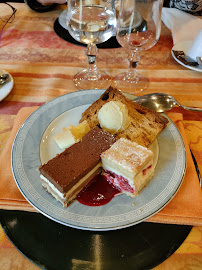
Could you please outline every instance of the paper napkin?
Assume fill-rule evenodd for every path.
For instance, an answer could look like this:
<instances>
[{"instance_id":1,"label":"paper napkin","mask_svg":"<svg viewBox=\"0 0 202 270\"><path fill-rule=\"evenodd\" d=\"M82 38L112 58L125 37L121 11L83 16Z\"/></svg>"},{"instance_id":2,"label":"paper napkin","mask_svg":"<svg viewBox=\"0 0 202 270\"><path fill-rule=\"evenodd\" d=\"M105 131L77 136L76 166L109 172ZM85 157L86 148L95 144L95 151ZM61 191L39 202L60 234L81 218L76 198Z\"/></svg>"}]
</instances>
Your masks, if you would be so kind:
<instances>
[{"instance_id":1,"label":"paper napkin","mask_svg":"<svg viewBox=\"0 0 202 270\"><path fill-rule=\"evenodd\" d=\"M174 45L185 41L194 41L202 28L202 19L201 19L196 16L187 13L183 11L179 10L175 8L163 8L162 11L162 20L167 27L171 30L173 39L173 43Z\"/></svg>"}]
</instances>

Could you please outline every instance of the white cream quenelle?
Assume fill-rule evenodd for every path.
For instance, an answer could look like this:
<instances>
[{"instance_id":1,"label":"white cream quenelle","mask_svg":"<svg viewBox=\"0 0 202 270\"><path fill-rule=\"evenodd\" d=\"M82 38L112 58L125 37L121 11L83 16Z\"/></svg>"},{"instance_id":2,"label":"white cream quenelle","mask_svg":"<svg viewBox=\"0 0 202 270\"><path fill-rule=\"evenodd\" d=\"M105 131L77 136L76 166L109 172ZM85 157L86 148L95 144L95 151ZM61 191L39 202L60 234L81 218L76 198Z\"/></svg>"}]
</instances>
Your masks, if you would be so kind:
<instances>
[{"instance_id":1,"label":"white cream quenelle","mask_svg":"<svg viewBox=\"0 0 202 270\"><path fill-rule=\"evenodd\" d=\"M101 127L112 134L115 134L124 130L129 126L130 122L130 118L128 114L128 110L126 106L126 105L119 101L111 101L102 106L98 113L98 120Z\"/></svg>"}]
</instances>

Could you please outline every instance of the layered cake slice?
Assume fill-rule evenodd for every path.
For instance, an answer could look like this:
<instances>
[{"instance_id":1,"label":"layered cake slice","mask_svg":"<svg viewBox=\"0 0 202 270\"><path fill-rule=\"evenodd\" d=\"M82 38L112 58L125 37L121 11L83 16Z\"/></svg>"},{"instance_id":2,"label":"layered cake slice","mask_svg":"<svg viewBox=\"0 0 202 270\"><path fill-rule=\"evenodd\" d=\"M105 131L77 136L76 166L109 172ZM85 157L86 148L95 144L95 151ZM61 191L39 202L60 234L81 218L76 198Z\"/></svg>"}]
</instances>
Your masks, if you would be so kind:
<instances>
[{"instance_id":1,"label":"layered cake slice","mask_svg":"<svg viewBox=\"0 0 202 270\"><path fill-rule=\"evenodd\" d=\"M84 186L88 184L91 179L97 174L101 172L101 160L100 156L102 152L106 151L116 140L111 134L103 130L98 127L94 127L84 136L80 142L76 143L57 156L50 160L39 168L41 180L43 187L65 206L68 206L69 203L76 198L76 195L82 190Z\"/></svg>"},{"instance_id":2,"label":"layered cake slice","mask_svg":"<svg viewBox=\"0 0 202 270\"><path fill-rule=\"evenodd\" d=\"M101 154L102 166L104 170L104 174L108 180L122 192L132 197L137 196L139 192L146 184L152 177L154 172L153 157L154 156L152 151L147 149L147 148L130 141L124 138L121 138L116 142L107 150Z\"/></svg>"}]
</instances>

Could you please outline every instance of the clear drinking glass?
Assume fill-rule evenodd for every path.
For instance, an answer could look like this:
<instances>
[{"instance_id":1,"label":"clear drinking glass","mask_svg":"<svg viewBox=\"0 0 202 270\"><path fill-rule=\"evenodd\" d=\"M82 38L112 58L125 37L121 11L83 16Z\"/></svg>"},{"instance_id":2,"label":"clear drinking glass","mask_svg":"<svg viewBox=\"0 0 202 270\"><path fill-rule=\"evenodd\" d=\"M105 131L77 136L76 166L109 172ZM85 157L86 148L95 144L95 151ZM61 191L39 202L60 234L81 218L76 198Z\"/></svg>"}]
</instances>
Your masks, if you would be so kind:
<instances>
[{"instance_id":1,"label":"clear drinking glass","mask_svg":"<svg viewBox=\"0 0 202 270\"><path fill-rule=\"evenodd\" d=\"M71 36L76 40L82 43L87 44L86 54L88 61L88 68L82 71L75 75L74 80L75 85L80 89L104 89L108 87L111 83L111 78L103 71L97 69L96 63L96 58L98 54L98 49L96 45L103 42L107 40L114 34L116 26L116 20L115 9L113 5L113 0L68 0L67 28Z\"/></svg>"},{"instance_id":2,"label":"clear drinking glass","mask_svg":"<svg viewBox=\"0 0 202 270\"><path fill-rule=\"evenodd\" d=\"M161 29L161 14L163 2L162 0L121 0L120 9L117 24L117 40L122 47L128 49L129 53L128 59L130 64L129 63L129 68L127 71L116 76L113 82L114 86L123 91L133 93L137 93L142 91L147 88L148 84L148 79L141 75L137 73L136 69L139 61L140 61L140 56L139 52L145 50L149 49L155 45L159 38Z\"/></svg>"}]
</instances>

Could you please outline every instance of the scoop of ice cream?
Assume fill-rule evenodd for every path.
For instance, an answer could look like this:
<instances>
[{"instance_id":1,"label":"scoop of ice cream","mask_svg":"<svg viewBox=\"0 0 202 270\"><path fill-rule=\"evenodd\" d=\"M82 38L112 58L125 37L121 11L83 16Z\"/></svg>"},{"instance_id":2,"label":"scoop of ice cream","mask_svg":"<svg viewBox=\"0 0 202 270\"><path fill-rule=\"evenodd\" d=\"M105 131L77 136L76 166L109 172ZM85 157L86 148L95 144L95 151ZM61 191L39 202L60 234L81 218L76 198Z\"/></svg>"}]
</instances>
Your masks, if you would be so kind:
<instances>
[{"instance_id":1,"label":"scoop of ice cream","mask_svg":"<svg viewBox=\"0 0 202 270\"><path fill-rule=\"evenodd\" d=\"M126 129L130 123L130 118L128 114L128 110L126 105L119 101L111 101L102 106L98 113L98 120L101 127L102 128L109 132L113 134L115 134Z\"/></svg>"}]
</instances>

